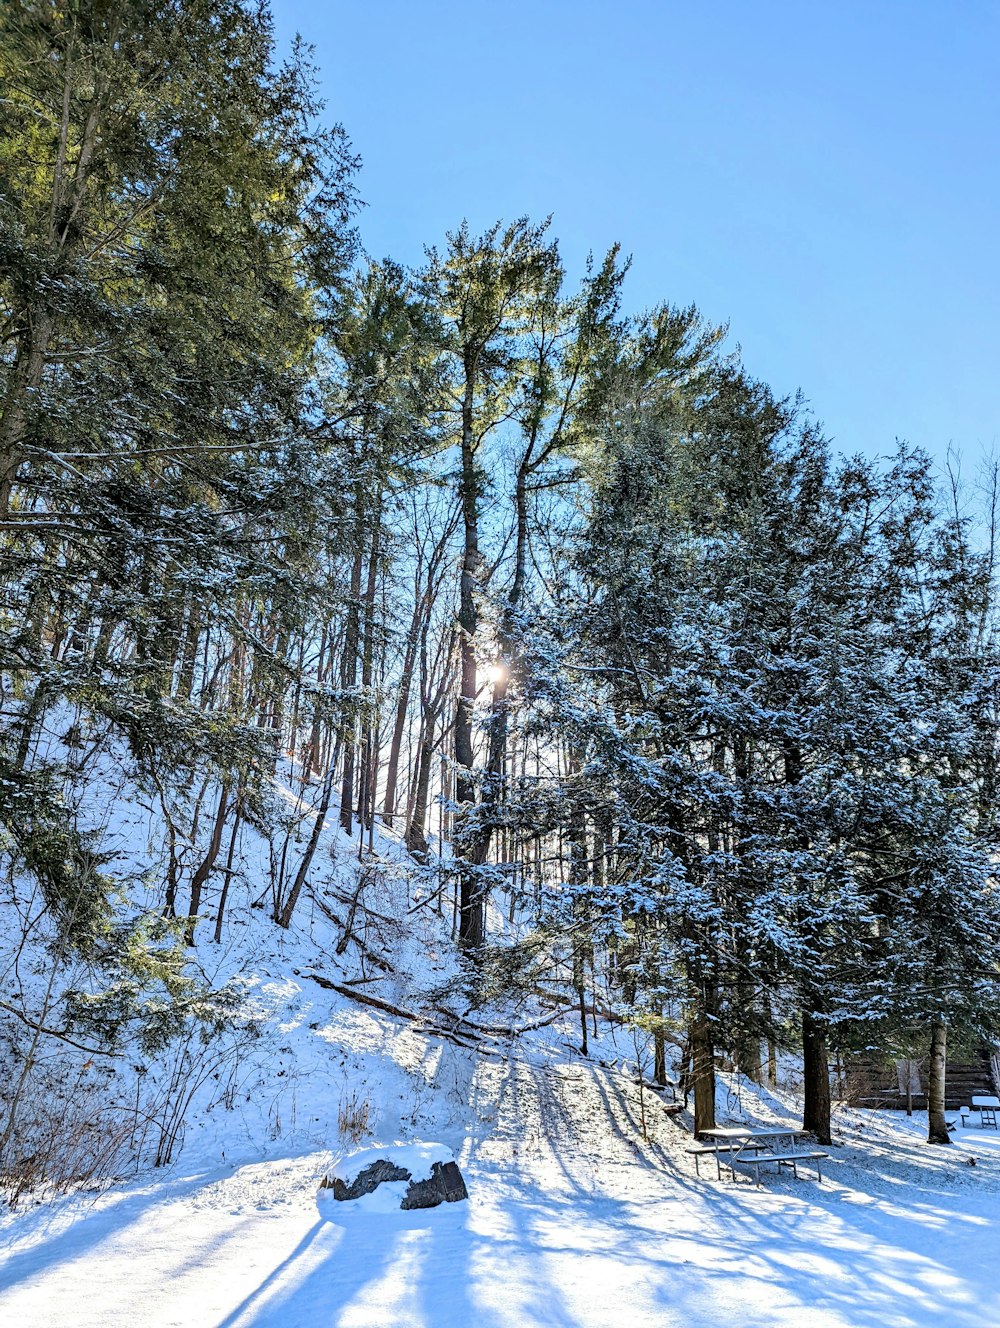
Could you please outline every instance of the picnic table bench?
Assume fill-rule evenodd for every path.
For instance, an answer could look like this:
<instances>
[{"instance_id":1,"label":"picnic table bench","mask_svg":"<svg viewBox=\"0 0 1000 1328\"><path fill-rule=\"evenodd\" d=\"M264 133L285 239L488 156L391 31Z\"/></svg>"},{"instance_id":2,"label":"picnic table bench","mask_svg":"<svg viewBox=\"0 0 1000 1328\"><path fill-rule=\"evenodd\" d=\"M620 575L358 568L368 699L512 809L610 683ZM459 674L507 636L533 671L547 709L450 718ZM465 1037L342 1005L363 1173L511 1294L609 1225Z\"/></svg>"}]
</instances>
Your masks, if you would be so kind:
<instances>
[{"instance_id":1,"label":"picnic table bench","mask_svg":"<svg viewBox=\"0 0 1000 1328\"><path fill-rule=\"evenodd\" d=\"M790 1167L796 1179L798 1179L797 1167L800 1162L809 1162L815 1165L818 1183L822 1183L821 1161L829 1156L828 1152L817 1150L792 1150L785 1153L764 1152L752 1158L740 1158L741 1164L757 1168L757 1183L760 1184L760 1167L766 1164L775 1163L779 1172L783 1167Z\"/></svg>"},{"instance_id":2,"label":"picnic table bench","mask_svg":"<svg viewBox=\"0 0 1000 1328\"><path fill-rule=\"evenodd\" d=\"M731 1143L724 1143L712 1144L705 1143L692 1145L685 1150L687 1154L695 1157L696 1175L700 1175L700 1160L707 1155L715 1158L717 1169L717 1178L721 1180L721 1164L719 1154L724 1153L731 1153L735 1145ZM761 1144L748 1144L740 1151L749 1151L758 1152L765 1146Z\"/></svg>"},{"instance_id":3,"label":"picnic table bench","mask_svg":"<svg viewBox=\"0 0 1000 1328\"><path fill-rule=\"evenodd\" d=\"M700 1174L700 1158L710 1154L716 1156L717 1178L721 1179L722 1164L729 1167L733 1180L737 1174L737 1166L746 1166L755 1169L757 1185L761 1183L761 1167L774 1163L779 1171L784 1167L790 1168L798 1180L798 1163L807 1162L815 1164L818 1182L822 1182L821 1161L830 1155L820 1150L796 1148L796 1142L805 1132L790 1128L773 1128L724 1127L701 1132L700 1138L711 1141L697 1144L686 1151L695 1157L696 1174Z\"/></svg>"}]
</instances>

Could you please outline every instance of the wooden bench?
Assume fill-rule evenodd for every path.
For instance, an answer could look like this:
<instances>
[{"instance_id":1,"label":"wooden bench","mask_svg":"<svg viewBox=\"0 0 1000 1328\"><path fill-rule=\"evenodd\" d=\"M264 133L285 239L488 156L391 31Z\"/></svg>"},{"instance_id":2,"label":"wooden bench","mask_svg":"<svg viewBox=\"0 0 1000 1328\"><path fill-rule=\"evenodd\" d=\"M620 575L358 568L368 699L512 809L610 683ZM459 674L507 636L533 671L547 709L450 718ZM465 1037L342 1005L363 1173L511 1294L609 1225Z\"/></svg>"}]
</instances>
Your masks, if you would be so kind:
<instances>
[{"instance_id":1,"label":"wooden bench","mask_svg":"<svg viewBox=\"0 0 1000 1328\"><path fill-rule=\"evenodd\" d=\"M815 1162L818 1182L822 1183L821 1161L830 1155L821 1151L793 1150L785 1153L764 1153L753 1158L740 1157L734 1161L730 1160L726 1163L735 1171L736 1166L745 1165L757 1168L757 1184L760 1184L760 1167L766 1164L776 1163L780 1172L782 1166L791 1167L793 1174L797 1180L797 1164L804 1161Z\"/></svg>"}]
</instances>

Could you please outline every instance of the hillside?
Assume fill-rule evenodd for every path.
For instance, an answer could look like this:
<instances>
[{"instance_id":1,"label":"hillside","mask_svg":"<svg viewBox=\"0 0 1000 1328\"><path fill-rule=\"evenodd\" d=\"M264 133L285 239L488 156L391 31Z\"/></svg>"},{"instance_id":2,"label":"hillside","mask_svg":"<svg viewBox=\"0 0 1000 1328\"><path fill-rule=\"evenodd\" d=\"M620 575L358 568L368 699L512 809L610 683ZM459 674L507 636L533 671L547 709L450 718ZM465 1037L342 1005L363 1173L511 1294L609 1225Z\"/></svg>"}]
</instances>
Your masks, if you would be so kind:
<instances>
[{"instance_id":1,"label":"hillside","mask_svg":"<svg viewBox=\"0 0 1000 1328\"><path fill-rule=\"evenodd\" d=\"M665 1114L660 1096L636 1083L636 1058L649 1061L645 1041L599 1020L587 1059L578 1054L576 1011L555 1012L535 999L468 1011L447 919L418 904L404 851L380 835L378 891L366 892L357 916L358 939L336 955L341 929L333 920L357 883L356 853L329 818L314 884L287 933L274 926L248 893L237 892L221 946L204 926L197 962L218 983L235 978L258 1035L208 1043L208 1074L192 1098L174 1157L166 1167L150 1167L153 1135L130 1156L137 1171L50 1201L30 1194L2 1222L8 1250L0 1277L3 1322L64 1327L309 1325L614 1325L790 1325L981 1325L1000 1316L1000 1300L990 1277L993 1219L1000 1203L1000 1138L971 1128L952 1150L927 1149L920 1120L837 1109L836 1142L823 1182L767 1174L761 1187L694 1176L690 1113ZM363 1145L437 1139L454 1151L469 1185L470 1202L417 1213L375 1211L318 1197L318 1184L336 1156ZM795 1123L801 1105L792 1088L772 1092L720 1075L719 1120ZM127 1103L141 1078L144 1100L157 1101L177 1064L175 1049L136 1071L130 1056L115 1064L114 1099ZM133 849L148 841L149 812L124 801L112 832ZM261 860L264 845L249 833L240 858L244 872Z\"/></svg>"}]
</instances>

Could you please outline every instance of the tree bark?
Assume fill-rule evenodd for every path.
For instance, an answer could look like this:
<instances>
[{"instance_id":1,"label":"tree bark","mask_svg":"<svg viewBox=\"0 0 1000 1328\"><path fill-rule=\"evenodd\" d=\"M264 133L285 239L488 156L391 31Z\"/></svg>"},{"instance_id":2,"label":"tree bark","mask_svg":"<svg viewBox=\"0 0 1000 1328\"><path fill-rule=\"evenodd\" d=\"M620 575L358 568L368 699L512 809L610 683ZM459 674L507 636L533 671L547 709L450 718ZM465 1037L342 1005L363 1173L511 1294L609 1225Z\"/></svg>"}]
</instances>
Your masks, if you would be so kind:
<instances>
[{"instance_id":1,"label":"tree bark","mask_svg":"<svg viewBox=\"0 0 1000 1328\"><path fill-rule=\"evenodd\" d=\"M928 1143L949 1145L951 1141L945 1117L945 1092L947 1029L945 1023L939 1018L935 1018L931 1025L930 1060L928 1090Z\"/></svg>"},{"instance_id":2,"label":"tree bark","mask_svg":"<svg viewBox=\"0 0 1000 1328\"><path fill-rule=\"evenodd\" d=\"M357 548L352 566L350 597L344 640L341 673L341 682L346 693L356 686L358 648L360 629L359 617L360 609L359 599L363 561L359 530ZM354 764L356 732L353 713L349 722L344 728L344 749L343 776L341 789L340 824L346 835L351 835L353 828Z\"/></svg>"},{"instance_id":3,"label":"tree bark","mask_svg":"<svg viewBox=\"0 0 1000 1328\"><path fill-rule=\"evenodd\" d=\"M658 1009L657 1013L658 1021L654 1028L654 1082L661 1087L666 1086L667 1079L666 1045L662 1022L662 1010Z\"/></svg>"},{"instance_id":4,"label":"tree bark","mask_svg":"<svg viewBox=\"0 0 1000 1328\"><path fill-rule=\"evenodd\" d=\"M465 365L465 389L462 402L461 471L461 501L464 538L464 549L460 583L459 627L460 681L455 720L455 798L461 810L456 830L456 854L459 859L459 943L464 949L475 950L481 947L485 938L485 894L474 852L478 836L472 821L476 799L474 773L473 713L477 689L476 643L478 627L476 596L481 561L478 521L479 500L473 422L476 368L474 359L467 357Z\"/></svg>"},{"instance_id":5,"label":"tree bark","mask_svg":"<svg viewBox=\"0 0 1000 1328\"><path fill-rule=\"evenodd\" d=\"M228 786L224 781L221 787L215 820L209 846L205 856L193 876L190 889L190 903L186 933L186 942L189 947L194 945L195 926L200 908L203 888L217 859L220 850L228 803Z\"/></svg>"},{"instance_id":6,"label":"tree bark","mask_svg":"<svg viewBox=\"0 0 1000 1328\"><path fill-rule=\"evenodd\" d=\"M234 870L233 866L238 835L241 823L241 786L237 791L235 813L227 855L224 881L218 904L214 934L213 939L215 944L221 944L223 923L228 895Z\"/></svg>"},{"instance_id":7,"label":"tree bark","mask_svg":"<svg viewBox=\"0 0 1000 1328\"><path fill-rule=\"evenodd\" d=\"M286 930L290 925L295 908L316 851L330 805L335 776L336 762L338 753L335 747L323 786L320 804L313 825L309 840L287 898L280 910L276 911L275 921Z\"/></svg>"},{"instance_id":8,"label":"tree bark","mask_svg":"<svg viewBox=\"0 0 1000 1328\"><path fill-rule=\"evenodd\" d=\"M382 818L387 826L392 827L396 814L398 770L414 669L420 632L420 620L422 607L419 602L414 608L410 629L406 638L402 668L389 749Z\"/></svg>"},{"instance_id":9,"label":"tree bark","mask_svg":"<svg viewBox=\"0 0 1000 1328\"><path fill-rule=\"evenodd\" d=\"M418 747L417 762L414 784L414 801L412 815L406 832L405 843L408 851L416 857L426 857L428 852L428 844L426 836L426 824L434 746L433 737L433 720L429 729L424 730Z\"/></svg>"},{"instance_id":10,"label":"tree bark","mask_svg":"<svg viewBox=\"0 0 1000 1328\"><path fill-rule=\"evenodd\" d=\"M376 742L368 700L371 692L375 651L375 604L381 542L381 505L378 506L373 526L364 599L362 662L362 688L366 699L361 726L359 795L358 800L358 812L361 825L369 831L373 831L376 795L376 759L375 754Z\"/></svg>"},{"instance_id":11,"label":"tree bark","mask_svg":"<svg viewBox=\"0 0 1000 1328\"><path fill-rule=\"evenodd\" d=\"M715 1079L714 1050L710 1023L704 1001L699 994L690 1029L691 1064L691 1076L694 1095L694 1130L696 1137L703 1131L715 1128Z\"/></svg>"},{"instance_id":12,"label":"tree bark","mask_svg":"<svg viewBox=\"0 0 1000 1328\"><path fill-rule=\"evenodd\" d=\"M814 1135L818 1142L825 1145L831 1145L831 1106L828 1056L825 1026L815 1012L803 1010L802 1019L804 1069L804 1103L803 1128Z\"/></svg>"}]
</instances>

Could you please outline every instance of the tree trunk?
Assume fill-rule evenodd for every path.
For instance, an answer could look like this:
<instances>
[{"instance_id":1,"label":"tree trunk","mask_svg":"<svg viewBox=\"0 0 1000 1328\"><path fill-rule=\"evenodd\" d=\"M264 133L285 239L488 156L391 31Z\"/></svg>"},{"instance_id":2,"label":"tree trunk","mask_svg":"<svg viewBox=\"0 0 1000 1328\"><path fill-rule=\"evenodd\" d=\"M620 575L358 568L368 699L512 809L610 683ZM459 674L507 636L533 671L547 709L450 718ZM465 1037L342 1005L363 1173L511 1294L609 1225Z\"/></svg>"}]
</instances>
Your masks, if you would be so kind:
<instances>
[{"instance_id":1,"label":"tree trunk","mask_svg":"<svg viewBox=\"0 0 1000 1328\"><path fill-rule=\"evenodd\" d=\"M220 851L223 831L228 804L228 785L224 782L221 787L215 820L209 847L204 858L193 876L190 889L190 905L186 933L186 944L193 947L196 922L201 904L202 890L211 872Z\"/></svg>"},{"instance_id":2,"label":"tree trunk","mask_svg":"<svg viewBox=\"0 0 1000 1328\"><path fill-rule=\"evenodd\" d=\"M224 915L234 869L233 865L238 835L241 823L241 787L237 791L234 819L227 855L224 881L218 904L214 935L213 939L215 944L221 944Z\"/></svg>"},{"instance_id":3,"label":"tree trunk","mask_svg":"<svg viewBox=\"0 0 1000 1328\"><path fill-rule=\"evenodd\" d=\"M691 1076L694 1093L694 1130L696 1137L703 1131L715 1128L715 1082L714 1049L708 1015L703 999L699 996L691 1023L690 1035L691 1057Z\"/></svg>"},{"instance_id":4,"label":"tree trunk","mask_svg":"<svg viewBox=\"0 0 1000 1328\"><path fill-rule=\"evenodd\" d=\"M939 1018L935 1018L931 1025L930 1060L928 1090L928 1142L934 1144L950 1144L951 1140L945 1117L945 1088L947 1029L945 1023Z\"/></svg>"},{"instance_id":5,"label":"tree trunk","mask_svg":"<svg viewBox=\"0 0 1000 1328\"><path fill-rule=\"evenodd\" d=\"M426 835L426 824L433 756L433 720L430 728L423 731L418 748L417 763L414 784L414 800L412 816L406 831L405 843L408 851L416 857L427 857L428 845Z\"/></svg>"},{"instance_id":6,"label":"tree trunk","mask_svg":"<svg viewBox=\"0 0 1000 1328\"><path fill-rule=\"evenodd\" d=\"M375 604L381 540L381 507L376 512L371 539L364 599L362 663L361 686L366 698L371 694L375 648ZM370 832L373 828L376 795L375 742L371 712L366 699L361 726L359 795L358 803L360 823Z\"/></svg>"},{"instance_id":7,"label":"tree trunk","mask_svg":"<svg viewBox=\"0 0 1000 1328\"><path fill-rule=\"evenodd\" d=\"M455 777L455 798L461 810L455 836L456 855L460 860L459 944L473 951L481 947L485 937L485 893L474 851L478 836L470 819L474 812L476 794L474 774L473 714L477 690L476 644L478 628L478 613L476 598L481 560L478 525L479 486L474 457L473 409L476 375L474 364L466 364L466 388L462 401L461 480L461 500L464 535L464 549L460 583L459 627L460 631L460 681L454 732L456 768Z\"/></svg>"},{"instance_id":8,"label":"tree trunk","mask_svg":"<svg viewBox=\"0 0 1000 1328\"><path fill-rule=\"evenodd\" d=\"M831 1145L831 1108L828 1055L825 1026L813 1011L803 1011L802 1018L804 1068L804 1103L803 1128L813 1134L820 1144Z\"/></svg>"},{"instance_id":9,"label":"tree trunk","mask_svg":"<svg viewBox=\"0 0 1000 1328\"><path fill-rule=\"evenodd\" d=\"M306 756L304 774L317 774L321 771L322 704L318 695L314 698L311 724ZM321 629L316 678L317 691L322 688L326 678L327 662L328 628L325 622Z\"/></svg>"},{"instance_id":10,"label":"tree trunk","mask_svg":"<svg viewBox=\"0 0 1000 1328\"><path fill-rule=\"evenodd\" d=\"M175 694L181 699L189 702L192 698L201 630L201 605L197 596L192 596L188 599L183 641L180 652L180 661Z\"/></svg>"},{"instance_id":11,"label":"tree trunk","mask_svg":"<svg viewBox=\"0 0 1000 1328\"><path fill-rule=\"evenodd\" d=\"M587 886L589 877L585 812L578 798L571 797L568 822L568 833L570 841L570 861L569 884L573 892L573 980L578 1000L581 1028L581 1050L583 1055L588 1055L588 1036L585 991L585 965L589 951L589 938L586 933L588 917ZM568 772L571 778L578 775L582 762L577 752L571 749L568 761Z\"/></svg>"},{"instance_id":12,"label":"tree trunk","mask_svg":"<svg viewBox=\"0 0 1000 1328\"><path fill-rule=\"evenodd\" d=\"M335 748L322 789L321 799L307 846L288 896L280 910L276 910L275 922L286 930L290 925L295 908L316 851L330 805L335 775L337 752Z\"/></svg>"},{"instance_id":13,"label":"tree trunk","mask_svg":"<svg viewBox=\"0 0 1000 1328\"><path fill-rule=\"evenodd\" d=\"M765 1082L761 1054L761 1045L759 1037L752 1033L744 1033L739 1039L738 1044L735 1049L735 1058L737 1069L754 1083L761 1085Z\"/></svg>"},{"instance_id":14,"label":"tree trunk","mask_svg":"<svg viewBox=\"0 0 1000 1328\"><path fill-rule=\"evenodd\" d=\"M359 542L352 567L350 598L345 633L341 672L341 682L346 693L356 686L360 607L359 602L362 568L363 562L359 535ZM351 835L353 828L355 724L353 713L350 720L344 727L344 753L340 816L340 824L346 835ZM353 701L348 703L353 711Z\"/></svg>"},{"instance_id":15,"label":"tree trunk","mask_svg":"<svg viewBox=\"0 0 1000 1328\"><path fill-rule=\"evenodd\" d=\"M416 605L404 649L404 655L389 750L382 819L387 826L392 827L396 814L398 770L409 702L413 671L415 666L420 624L420 606Z\"/></svg>"},{"instance_id":16,"label":"tree trunk","mask_svg":"<svg viewBox=\"0 0 1000 1328\"><path fill-rule=\"evenodd\" d=\"M662 1010L657 1010L658 1020L654 1028L654 1083L663 1088L667 1082L666 1045L662 1022Z\"/></svg>"}]
</instances>

